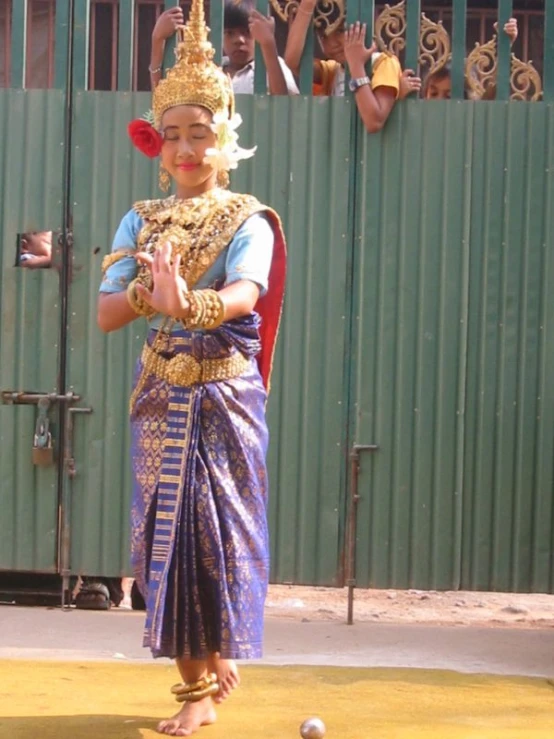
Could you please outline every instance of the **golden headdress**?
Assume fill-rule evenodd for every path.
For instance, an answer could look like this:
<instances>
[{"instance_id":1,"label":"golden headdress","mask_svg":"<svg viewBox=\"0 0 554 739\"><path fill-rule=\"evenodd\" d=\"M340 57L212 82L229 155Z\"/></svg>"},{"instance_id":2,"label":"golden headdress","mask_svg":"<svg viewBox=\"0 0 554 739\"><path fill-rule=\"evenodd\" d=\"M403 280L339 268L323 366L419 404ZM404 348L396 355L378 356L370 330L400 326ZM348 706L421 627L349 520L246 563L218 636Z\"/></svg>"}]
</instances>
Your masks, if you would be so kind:
<instances>
[{"instance_id":1,"label":"golden headdress","mask_svg":"<svg viewBox=\"0 0 554 739\"><path fill-rule=\"evenodd\" d=\"M163 142L160 132L163 114L169 109L181 105L196 105L204 107L213 114L212 130L217 134L218 149L208 149L205 154L217 168L226 171L236 168L239 161L253 156L255 149L240 149L236 129L240 126L241 117L235 113L234 96L231 79L214 61L215 50L208 39L209 29L206 24L203 0L193 0L187 24L178 28L178 41L176 49L176 63L167 73L166 77L159 82L153 93L153 109L142 119L132 121L128 127L129 135L134 144L141 152L150 157L159 156Z\"/></svg>"},{"instance_id":2,"label":"golden headdress","mask_svg":"<svg viewBox=\"0 0 554 739\"><path fill-rule=\"evenodd\" d=\"M208 38L209 29L206 25L203 0L193 0L187 25L179 27L176 53L177 61L154 91L152 107L155 127L159 130L164 112L178 105L200 105L210 111L213 115L225 113L227 118L231 118L234 113L235 100L230 78L213 60L215 52Z\"/></svg>"}]
</instances>

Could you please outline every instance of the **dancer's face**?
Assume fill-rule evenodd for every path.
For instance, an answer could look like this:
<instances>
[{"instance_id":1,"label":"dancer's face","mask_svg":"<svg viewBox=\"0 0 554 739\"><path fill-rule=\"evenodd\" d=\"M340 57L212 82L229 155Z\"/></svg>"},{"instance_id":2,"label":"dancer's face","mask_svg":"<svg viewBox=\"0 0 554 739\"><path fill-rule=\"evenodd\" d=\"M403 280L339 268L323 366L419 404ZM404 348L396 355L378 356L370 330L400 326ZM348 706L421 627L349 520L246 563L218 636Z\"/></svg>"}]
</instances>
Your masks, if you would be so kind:
<instances>
[{"instance_id":1,"label":"dancer's face","mask_svg":"<svg viewBox=\"0 0 554 739\"><path fill-rule=\"evenodd\" d=\"M168 109L163 115L161 129L164 140L161 153L162 164L176 182L178 196L189 197L202 193L216 185L217 172L212 165L204 161L207 149L217 147L216 134L211 130L212 114L202 106L182 105Z\"/></svg>"}]
</instances>

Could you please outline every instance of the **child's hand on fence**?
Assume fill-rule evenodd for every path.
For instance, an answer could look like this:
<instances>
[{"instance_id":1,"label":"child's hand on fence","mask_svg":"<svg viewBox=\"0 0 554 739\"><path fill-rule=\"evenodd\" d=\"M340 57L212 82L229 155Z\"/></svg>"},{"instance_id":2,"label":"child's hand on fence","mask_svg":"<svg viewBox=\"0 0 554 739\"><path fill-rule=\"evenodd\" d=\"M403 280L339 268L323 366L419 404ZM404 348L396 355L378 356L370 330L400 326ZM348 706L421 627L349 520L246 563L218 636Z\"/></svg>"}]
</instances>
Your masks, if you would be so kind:
<instances>
[{"instance_id":1,"label":"child's hand on fence","mask_svg":"<svg viewBox=\"0 0 554 739\"><path fill-rule=\"evenodd\" d=\"M517 39L518 35L518 24L516 18L510 18L505 24L503 28L504 32L508 35L510 40L510 44L513 45ZM495 31L498 31L498 23L495 23L494 26Z\"/></svg>"},{"instance_id":2,"label":"child's hand on fence","mask_svg":"<svg viewBox=\"0 0 554 739\"><path fill-rule=\"evenodd\" d=\"M249 27L252 38L263 48L269 46L275 46L275 21L273 17L265 15L254 9L250 15Z\"/></svg>"},{"instance_id":3,"label":"child's hand on fence","mask_svg":"<svg viewBox=\"0 0 554 739\"><path fill-rule=\"evenodd\" d=\"M416 76L413 70L407 69L402 72L400 77L398 99L405 99L409 94L417 93L421 90L422 82L421 78Z\"/></svg>"},{"instance_id":4,"label":"child's hand on fence","mask_svg":"<svg viewBox=\"0 0 554 739\"><path fill-rule=\"evenodd\" d=\"M366 47L365 42L367 30L367 24L361 24L358 22L346 29L345 40L345 57L353 77L364 75L365 66L371 59L372 54L378 49L375 43L368 48Z\"/></svg>"},{"instance_id":5,"label":"child's hand on fence","mask_svg":"<svg viewBox=\"0 0 554 739\"><path fill-rule=\"evenodd\" d=\"M175 6L165 11L161 14L156 22L152 35L153 40L158 41L165 41L175 33L178 27L184 23L184 16L181 7Z\"/></svg>"}]
</instances>

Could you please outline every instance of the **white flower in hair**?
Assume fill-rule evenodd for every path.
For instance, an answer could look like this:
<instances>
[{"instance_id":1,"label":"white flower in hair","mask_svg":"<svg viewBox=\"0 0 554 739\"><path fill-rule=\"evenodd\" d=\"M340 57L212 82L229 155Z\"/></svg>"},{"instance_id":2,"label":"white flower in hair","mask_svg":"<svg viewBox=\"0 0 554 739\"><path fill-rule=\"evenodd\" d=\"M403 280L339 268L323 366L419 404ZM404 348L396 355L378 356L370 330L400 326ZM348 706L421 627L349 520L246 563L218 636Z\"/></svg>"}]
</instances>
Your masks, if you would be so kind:
<instances>
[{"instance_id":1,"label":"white flower in hair","mask_svg":"<svg viewBox=\"0 0 554 739\"><path fill-rule=\"evenodd\" d=\"M213 166L218 169L222 169L227 170L236 169L239 161L252 157L256 151L257 147L250 149L244 149L238 146L238 135L235 130L242 124L242 119L239 114L235 114L229 119L224 111L214 114L211 126L212 131L216 134L218 140L219 148L208 148L205 153L204 162Z\"/></svg>"}]
</instances>

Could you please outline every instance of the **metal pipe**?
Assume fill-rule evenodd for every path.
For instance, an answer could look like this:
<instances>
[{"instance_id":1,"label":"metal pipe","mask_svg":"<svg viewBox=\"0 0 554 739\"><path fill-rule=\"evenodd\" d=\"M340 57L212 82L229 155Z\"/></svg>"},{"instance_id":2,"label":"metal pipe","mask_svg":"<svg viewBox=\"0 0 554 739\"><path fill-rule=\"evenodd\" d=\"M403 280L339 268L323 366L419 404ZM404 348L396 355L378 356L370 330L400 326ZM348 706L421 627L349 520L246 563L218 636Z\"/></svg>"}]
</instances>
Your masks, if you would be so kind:
<instances>
[{"instance_id":1,"label":"metal pipe","mask_svg":"<svg viewBox=\"0 0 554 739\"><path fill-rule=\"evenodd\" d=\"M60 509L60 548L59 567L62 578L62 609L68 609L71 603L65 600L69 590L71 570L70 564L71 560L71 524L72 482L76 474L75 463L73 452L74 424L74 415L79 414L92 414L92 408L84 407L67 408L66 416L64 440L63 467L67 477L65 503Z\"/></svg>"},{"instance_id":2,"label":"metal pipe","mask_svg":"<svg viewBox=\"0 0 554 739\"><path fill-rule=\"evenodd\" d=\"M347 547L347 571L348 601L347 624L353 626L354 596L354 590L356 586L356 551L357 529L357 515L360 498L358 490L360 463L360 453L365 451L374 452L380 448L376 445L362 445L354 444L350 453L351 467L350 494L348 518Z\"/></svg>"},{"instance_id":3,"label":"metal pipe","mask_svg":"<svg viewBox=\"0 0 554 739\"><path fill-rule=\"evenodd\" d=\"M73 242L72 227L72 135L75 75L75 0L69 0L67 34L66 38L67 50L67 61L65 89L64 144L63 178L62 230L58 240L62 255L60 277L60 310L59 323L60 337L58 355L58 393L62 396L66 396L67 378L69 313L69 291L71 279ZM65 527L69 528L66 504L68 494L64 478L64 460L61 454L58 463L58 533L57 550L58 570L62 577L62 585L61 600L62 610L66 608L66 594L69 588L69 577L66 564L63 560L65 549L68 545L63 539L69 539L69 530L63 531ZM59 439L60 449L65 449L66 439L65 426L70 415L64 403L59 403Z\"/></svg>"}]
</instances>

